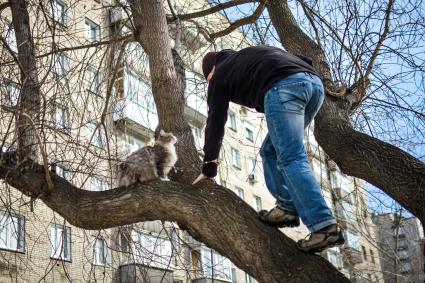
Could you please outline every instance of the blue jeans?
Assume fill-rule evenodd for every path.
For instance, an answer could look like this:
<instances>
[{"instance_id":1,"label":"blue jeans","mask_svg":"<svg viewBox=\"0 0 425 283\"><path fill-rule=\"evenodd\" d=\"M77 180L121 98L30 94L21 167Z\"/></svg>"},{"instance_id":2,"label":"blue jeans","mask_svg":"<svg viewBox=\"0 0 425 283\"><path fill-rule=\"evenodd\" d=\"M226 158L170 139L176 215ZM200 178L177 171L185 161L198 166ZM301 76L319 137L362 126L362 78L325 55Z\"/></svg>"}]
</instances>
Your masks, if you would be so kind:
<instances>
[{"instance_id":1,"label":"blue jeans","mask_svg":"<svg viewBox=\"0 0 425 283\"><path fill-rule=\"evenodd\" d=\"M310 168L303 142L304 130L310 123L319 110L324 100L324 91L322 81L316 76L306 72L299 72L288 76L276 82L267 92L264 99L264 106L268 129L268 133L262 145L260 152L263 162L266 185L271 194L276 198L278 206L287 210L297 212L305 225L313 232L321 229L336 222L331 210L327 205L323 197L319 186Z\"/></svg>"}]
</instances>

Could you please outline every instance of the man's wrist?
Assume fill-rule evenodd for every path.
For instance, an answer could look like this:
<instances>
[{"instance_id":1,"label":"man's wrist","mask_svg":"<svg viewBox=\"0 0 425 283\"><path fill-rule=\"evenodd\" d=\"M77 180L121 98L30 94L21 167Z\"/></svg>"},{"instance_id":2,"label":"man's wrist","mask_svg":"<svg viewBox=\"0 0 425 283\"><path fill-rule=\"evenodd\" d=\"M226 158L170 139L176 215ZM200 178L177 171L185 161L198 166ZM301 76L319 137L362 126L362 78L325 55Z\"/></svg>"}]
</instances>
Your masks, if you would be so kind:
<instances>
[{"instance_id":1,"label":"man's wrist","mask_svg":"<svg viewBox=\"0 0 425 283\"><path fill-rule=\"evenodd\" d=\"M206 176L211 178L216 176L217 174L218 161L216 162L211 162L206 161L208 162L204 162L202 169L202 174L204 174Z\"/></svg>"}]
</instances>

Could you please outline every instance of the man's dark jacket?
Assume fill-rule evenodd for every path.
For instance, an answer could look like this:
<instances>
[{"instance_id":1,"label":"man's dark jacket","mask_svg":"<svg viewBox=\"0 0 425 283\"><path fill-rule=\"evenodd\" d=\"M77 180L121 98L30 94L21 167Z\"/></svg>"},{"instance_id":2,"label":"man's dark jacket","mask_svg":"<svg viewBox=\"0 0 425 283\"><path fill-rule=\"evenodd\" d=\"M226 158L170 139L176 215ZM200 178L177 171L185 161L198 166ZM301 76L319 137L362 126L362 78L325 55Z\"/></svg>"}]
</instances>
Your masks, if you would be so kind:
<instances>
[{"instance_id":1,"label":"man's dark jacket","mask_svg":"<svg viewBox=\"0 0 425 283\"><path fill-rule=\"evenodd\" d=\"M260 112L264 112L263 108L265 94L272 86L277 81L291 74L299 72L309 72L317 75L309 58L301 56L297 56L275 47L267 46L255 46L236 51L228 49L223 50L217 53L215 69L213 76L209 83L207 99L208 109L208 115L205 133L205 140L204 151L205 155L202 173L209 177L214 177L217 173L217 164L213 162L207 162L218 158L224 134L226 121L228 114L229 102L236 103L247 107L254 108Z\"/></svg>"}]
</instances>

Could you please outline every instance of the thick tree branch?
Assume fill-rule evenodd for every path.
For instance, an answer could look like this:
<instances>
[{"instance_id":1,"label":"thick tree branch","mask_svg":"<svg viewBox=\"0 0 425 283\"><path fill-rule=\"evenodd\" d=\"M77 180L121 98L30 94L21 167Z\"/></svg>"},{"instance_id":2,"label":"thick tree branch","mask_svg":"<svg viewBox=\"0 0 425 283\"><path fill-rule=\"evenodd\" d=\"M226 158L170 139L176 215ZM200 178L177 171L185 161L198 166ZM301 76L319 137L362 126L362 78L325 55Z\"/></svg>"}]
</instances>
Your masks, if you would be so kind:
<instances>
[{"instance_id":1,"label":"thick tree branch","mask_svg":"<svg viewBox=\"0 0 425 283\"><path fill-rule=\"evenodd\" d=\"M378 187L391 196L424 223L425 217L425 164L397 147L354 130L349 122L349 118L351 102L346 100L327 96L324 104L315 120L315 136L319 144L325 151L338 165L344 173L363 179ZM291 52L304 54L313 58L317 70L322 77L326 86L332 83L331 73L323 50L300 29L289 8L286 1L269 1L268 10L274 25L285 48Z\"/></svg>"},{"instance_id":2,"label":"thick tree branch","mask_svg":"<svg viewBox=\"0 0 425 283\"><path fill-rule=\"evenodd\" d=\"M18 166L11 152L0 155L0 177L26 195L42 199L45 204L65 218L71 224L84 229L101 229L145 221L155 220L172 221L187 229L194 238L206 244L231 260L238 266L251 274L261 282L350 282L328 262L319 256L305 254L297 250L293 241L278 230L266 225L259 220L255 211L231 191L211 183L203 183L201 188L174 182L155 181L101 192L96 192L79 189L55 174L51 174L55 190L50 194L45 194L47 185L44 176L43 167L28 161Z\"/></svg>"}]
</instances>

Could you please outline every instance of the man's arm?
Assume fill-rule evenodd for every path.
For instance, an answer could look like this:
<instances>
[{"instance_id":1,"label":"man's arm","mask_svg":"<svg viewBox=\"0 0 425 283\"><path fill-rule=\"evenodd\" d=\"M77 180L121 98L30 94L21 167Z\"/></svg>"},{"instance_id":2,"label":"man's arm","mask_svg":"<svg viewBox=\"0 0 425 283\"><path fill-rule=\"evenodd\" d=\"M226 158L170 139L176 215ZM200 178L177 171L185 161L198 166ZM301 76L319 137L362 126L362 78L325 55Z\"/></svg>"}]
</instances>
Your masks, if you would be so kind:
<instances>
[{"instance_id":1,"label":"man's arm","mask_svg":"<svg viewBox=\"0 0 425 283\"><path fill-rule=\"evenodd\" d=\"M205 154L204 158L204 162L202 170L202 174L208 177L213 177L217 175L218 158L225 130L225 124L227 120L227 114L229 106L229 100L225 92L216 86L213 81L211 81L208 88L208 114L205 132L205 141L203 150Z\"/></svg>"}]
</instances>

